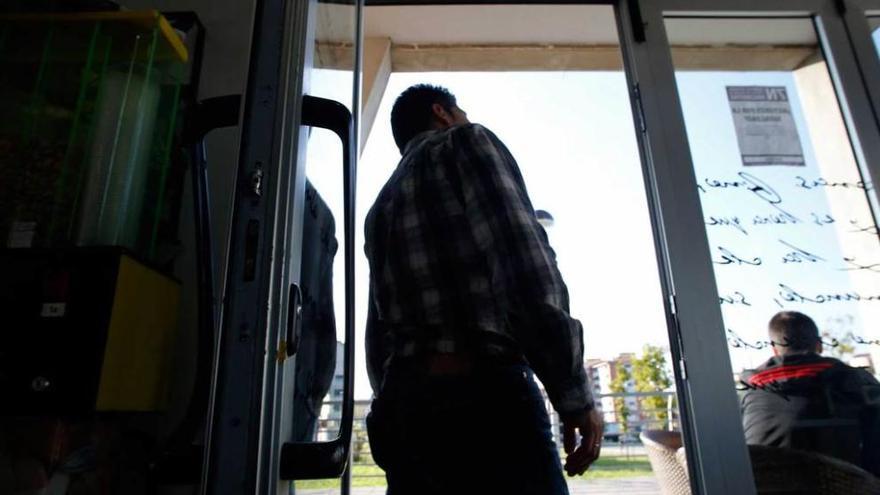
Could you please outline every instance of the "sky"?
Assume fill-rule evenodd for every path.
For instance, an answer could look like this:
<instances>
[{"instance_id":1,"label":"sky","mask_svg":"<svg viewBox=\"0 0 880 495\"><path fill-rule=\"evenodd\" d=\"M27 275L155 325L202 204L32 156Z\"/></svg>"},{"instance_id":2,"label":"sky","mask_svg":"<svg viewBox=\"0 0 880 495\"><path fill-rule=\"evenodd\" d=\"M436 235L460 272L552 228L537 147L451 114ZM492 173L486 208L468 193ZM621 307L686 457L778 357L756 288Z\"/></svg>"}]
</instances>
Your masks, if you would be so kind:
<instances>
[{"instance_id":1,"label":"sky","mask_svg":"<svg viewBox=\"0 0 880 495\"><path fill-rule=\"evenodd\" d=\"M549 211L556 221L547 231L571 296L571 314L584 324L585 358L609 359L623 352L640 352L645 344L668 346L661 288L637 142L623 72L393 73L358 165L356 228L356 398L370 398L363 351L363 331L366 315L368 268L363 251L363 222L367 211L400 159L390 131L390 109L395 96L412 84L426 82L450 88L471 121L487 126L505 142L518 162L535 208ZM846 159L832 162L817 155L812 143L829 138L809 125L800 101L810 99L791 72L678 72L677 81L698 183L705 185L700 195L705 220L740 217L743 229L720 225L706 225L719 293L736 303L721 305L725 327L751 344L766 340L766 321L780 309L796 309L812 314L821 328L839 336L851 332L871 338L863 330L862 303L817 304L803 299L786 302L780 283L800 295L837 294L853 290L852 274L846 269L850 233L841 227L850 221L870 222L864 191L800 187L804 181L824 180L857 182L858 173ZM765 86L786 88L805 163L804 167L743 167L726 86ZM306 173L335 214L340 245L342 233L342 199L341 149L336 136L315 128L310 139ZM351 75L340 71L313 70L311 93L351 104ZM778 212L743 180L741 173L772 187L784 199L785 210L801 221L786 225L754 223L756 218ZM769 356L769 350L729 346L734 371L756 366ZM342 341L343 255L341 247L334 266L338 335ZM843 201L855 205L848 218L838 217L835 224L815 223L814 218L835 217L828 194L845 194ZM798 248L823 261L788 263L784 259ZM762 259L759 266L731 260L730 252L747 260ZM737 184L741 187L709 187L705 184ZM867 249L880 260L876 245ZM850 143L842 141L839 148L846 151Z\"/></svg>"}]
</instances>

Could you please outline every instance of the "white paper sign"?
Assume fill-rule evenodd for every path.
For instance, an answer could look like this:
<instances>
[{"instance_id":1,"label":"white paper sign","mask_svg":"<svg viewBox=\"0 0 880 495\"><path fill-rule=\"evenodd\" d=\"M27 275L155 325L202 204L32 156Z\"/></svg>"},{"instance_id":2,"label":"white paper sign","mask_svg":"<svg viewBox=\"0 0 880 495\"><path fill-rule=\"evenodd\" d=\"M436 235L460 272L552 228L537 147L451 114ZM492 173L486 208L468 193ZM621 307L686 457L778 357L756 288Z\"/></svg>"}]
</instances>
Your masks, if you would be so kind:
<instances>
[{"instance_id":1,"label":"white paper sign","mask_svg":"<svg viewBox=\"0 0 880 495\"><path fill-rule=\"evenodd\" d=\"M782 86L727 86L726 88L743 165L748 166L805 166L805 161L796 125L793 118L786 88Z\"/></svg>"}]
</instances>

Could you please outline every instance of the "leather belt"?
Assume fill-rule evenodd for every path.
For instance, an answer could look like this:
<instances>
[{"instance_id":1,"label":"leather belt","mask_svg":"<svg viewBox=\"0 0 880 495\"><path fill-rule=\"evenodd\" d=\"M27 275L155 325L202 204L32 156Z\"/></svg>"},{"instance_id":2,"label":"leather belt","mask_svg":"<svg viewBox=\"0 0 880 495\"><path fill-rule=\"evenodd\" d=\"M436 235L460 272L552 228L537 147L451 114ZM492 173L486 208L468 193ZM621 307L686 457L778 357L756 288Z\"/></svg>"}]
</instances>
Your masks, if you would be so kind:
<instances>
[{"instance_id":1,"label":"leather belt","mask_svg":"<svg viewBox=\"0 0 880 495\"><path fill-rule=\"evenodd\" d=\"M413 372L422 373L428 376L464 376L473 374L481 370L486 370L504 366L513 366L525 364L525 360L520 356L511 354L495 355L476 353L432 353L413 356L401 357L395 360L397 365Z\"/></svg>"},{"instance_id":2,"label":"leather belt","mask_svg":"<svg viewBox=\"0 0 880 495\"><path fill-rule=\"evenodd\" d=\"M455 376L472 374L474 370L479 364L474 356L467 354L434 354L425 357L424 369L427 374L431 376Z\"/></svg>"}]
</instances>

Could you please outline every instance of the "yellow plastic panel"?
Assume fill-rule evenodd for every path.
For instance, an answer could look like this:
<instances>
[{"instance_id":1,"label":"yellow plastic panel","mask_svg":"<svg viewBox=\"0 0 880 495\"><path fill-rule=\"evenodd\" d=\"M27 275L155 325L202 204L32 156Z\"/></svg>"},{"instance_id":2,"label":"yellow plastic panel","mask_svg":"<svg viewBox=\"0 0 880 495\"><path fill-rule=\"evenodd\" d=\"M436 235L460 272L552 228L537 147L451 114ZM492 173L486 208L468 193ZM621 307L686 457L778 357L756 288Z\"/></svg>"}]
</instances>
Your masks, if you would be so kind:
<instances>
[{"instance_id":1,"label":"yellow plastic panel","mask_svg":"<svg viewBox=\"0 0 880 495\"><path fill-rule=\"evenodd\" d=\"M120 259L118 278L106 345L96 407L97 411L151 411L163 409L166 405L170 355L177 324L180 289L179 283L123 255Z\"/></svg>"}]
</instances>

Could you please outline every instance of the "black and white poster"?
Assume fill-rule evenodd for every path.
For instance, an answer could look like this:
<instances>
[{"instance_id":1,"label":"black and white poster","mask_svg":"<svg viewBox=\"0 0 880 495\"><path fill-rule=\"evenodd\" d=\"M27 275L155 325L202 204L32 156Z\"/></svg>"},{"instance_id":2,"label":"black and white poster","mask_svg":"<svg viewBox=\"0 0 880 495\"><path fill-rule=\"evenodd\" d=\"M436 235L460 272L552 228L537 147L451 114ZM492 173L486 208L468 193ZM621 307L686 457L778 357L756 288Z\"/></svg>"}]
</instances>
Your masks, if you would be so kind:
<instances>
[{"instance_id":1,"label":"black and white poster","mask_svg":"<svg viewBox=\"0 0 880 495\"><path fill-rule=\"evenodd\" d=\"M786 88L782 86L727 86L726 88L743 165L748 166L805 166L805 161L800 140L793 116Z\"/></svg>"}]
</instances>

